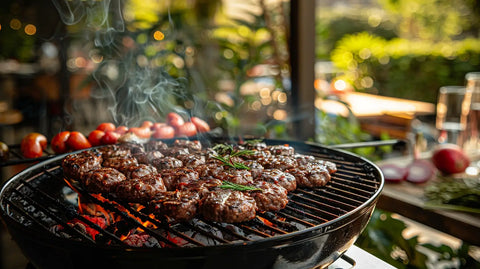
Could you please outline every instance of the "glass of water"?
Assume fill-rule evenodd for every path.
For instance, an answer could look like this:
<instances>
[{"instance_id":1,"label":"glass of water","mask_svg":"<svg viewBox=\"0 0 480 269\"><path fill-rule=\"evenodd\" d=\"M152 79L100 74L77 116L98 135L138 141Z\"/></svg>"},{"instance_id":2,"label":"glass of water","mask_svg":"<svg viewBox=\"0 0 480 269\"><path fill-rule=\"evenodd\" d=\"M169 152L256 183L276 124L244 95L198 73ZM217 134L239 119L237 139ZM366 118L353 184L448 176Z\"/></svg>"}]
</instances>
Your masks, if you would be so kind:
<instances>
[{"instance_id":1,"label":"glass of water","mask_svg":"<svg viewBox=\"0 0 480 269\"><path fill-rule=\"evenodd\" d=\"M462 146L465 139L464 134L467 124L467 117L470 110L471 92L464 86L442 86L439 90L436 111L436 127L440 132L438 139L438 143L453 143Z\"/></svg>"},{"instance_id":2,"label":"glass of water","mask_svg":"<svg viewBox=\"0 0 480 269\"><path fill-rule=\"evenodd\" d=\"M463 147L466 152L472 154L480 154L480 72L470 72L465 75L466 80L467 90L471 95L470 110L467 117L467 124L465 132L465 139Z\"/></svg>"}]
</instances>

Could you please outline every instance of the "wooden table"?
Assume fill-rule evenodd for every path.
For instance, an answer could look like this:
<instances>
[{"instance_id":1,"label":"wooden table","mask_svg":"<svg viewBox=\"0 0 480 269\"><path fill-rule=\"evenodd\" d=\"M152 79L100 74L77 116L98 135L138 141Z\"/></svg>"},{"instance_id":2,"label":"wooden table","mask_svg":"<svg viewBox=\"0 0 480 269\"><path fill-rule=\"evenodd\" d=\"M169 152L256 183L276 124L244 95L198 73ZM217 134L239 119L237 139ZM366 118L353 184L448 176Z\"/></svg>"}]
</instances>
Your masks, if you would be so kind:
<instances>
[{"instance_id":1,"label":"wooden table","mask_svg":"<svg viewBox=\"0 0 480 269\"><path fill-rule=\"evenodd\" d=\"M473 245L480 246L480 214L468 213L450 210L433 210L425 208L424 193L424 189L429 182L422 184L415 184L407 182L403 182L399 184L386 183L377 204L377 208L396 213L413 220L451 235L468 243ZM389 160L384 162L393 162L398 164L407 159L401 160Z\"/></svg>"}]
</instances>

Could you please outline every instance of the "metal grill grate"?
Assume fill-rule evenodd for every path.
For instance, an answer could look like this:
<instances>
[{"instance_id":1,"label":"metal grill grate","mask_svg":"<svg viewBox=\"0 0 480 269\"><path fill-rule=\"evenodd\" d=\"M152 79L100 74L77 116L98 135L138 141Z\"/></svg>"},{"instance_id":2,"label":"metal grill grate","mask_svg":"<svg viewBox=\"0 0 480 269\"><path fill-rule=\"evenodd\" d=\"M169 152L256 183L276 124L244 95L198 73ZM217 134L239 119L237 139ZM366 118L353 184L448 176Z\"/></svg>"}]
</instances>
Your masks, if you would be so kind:
<instances>
[{"instance_id":1,"label":"metal grill grate","mask_svg":"<svg viewBox=\"0 0 480 269\"><path fill-rule=\"evenodd\" d=\"M4 188L0 205L10 218L29 229L39 233L44 233L52 236L91 244L126 247L130 247L125 241L107 228L103 228L78 213L77 199L78 195L118 215L128 228L139 228L158 242L157 247L198 247L228 244L239 244L289 234L301 232L310 228L328 224L353 211L373 198L380 190L382 186L381 177L373 165L347 153L304 143L297 145L290 143L298 152L308 154L336 163L338 170L326 186L313 189L299 189L289 194L289 202L286 208L278 212L265 212L257 214L258 217L251 221L237 224L218 223L195 219L187 223L170 224L163 220L153 218L129 204L100 199L81 189L73 190L63 179L63 170L60 165L62 158L56 157L34 166L14 177ZM82 227L69 225L68 222L73 219L77 219L86 224L97 233L95 241ZM61 233L51 228L60 226L64 228ZM142 223L147 221L155 225L145 227Z\"/></svg>"}]
</instances>

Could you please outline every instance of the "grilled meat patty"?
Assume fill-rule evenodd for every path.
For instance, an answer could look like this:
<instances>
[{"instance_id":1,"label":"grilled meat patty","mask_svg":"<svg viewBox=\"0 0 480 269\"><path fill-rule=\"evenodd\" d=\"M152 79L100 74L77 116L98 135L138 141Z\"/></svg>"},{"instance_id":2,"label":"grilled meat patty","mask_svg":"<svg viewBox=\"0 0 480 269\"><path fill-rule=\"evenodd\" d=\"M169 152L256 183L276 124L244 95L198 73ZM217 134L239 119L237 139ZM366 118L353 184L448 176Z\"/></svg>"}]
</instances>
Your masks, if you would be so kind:
<instances>
[{"instance_id":1,"label":"grilled meat patty","mask_svg":"<svg viewBox=\"0 0 480 269\"><path fill-rule=\"evenodd\" d=\"M112 193L112 190L115 190L118 185L122 182L126 181L125 175L119 171L113 168L106 167L102 167L91 171L83 178L82 182L85 187L89 192L98 193L103 193L105 194Z\"/></svg>"},{"instance_id":2,"label":"grilled meat patty","mask_svg":"<svg viewBox=\"0 0 480 269\"><path fill-rule=\"evenodd\" d=\"M158 173L145 175L141 177L137 177L123 181L118 184L115 189L114 195L118 198L125 201L131 202L142 203L150 201L155 197L167 190L160 175Z\"/></svg>"},{"instance_id":3,"label":"grilled meat patty","mask_svg":"<svg viewBox=\"0 0 480 269\"><path fill-rule=\"evenodd\" d=\"M161 217L166 216L173 219L177 221L188 221L192 219L196 216L198 207L200 201L200 197L198 193L190 190L180 191L169 191L160 193L155 197L148 203L148 210L154 214Z\"/></svg>"},{"instance_id":4,"label":"grilled meat patty","mask_svg":"<svg viewBox=\"0 0 480 269\"><path fill-rule=\"evenodd\" d=\"M95 150L85 151L76 154L72 154L68 155L63 159L62 164L63 169L65 176L73 179L80 180L86 174L93 170L100 168L103 161L102 155L99 151Z\"/></svg>"},{"instance_id":5,"label":"grilled meat patty","mask_svg":"<svg viewBox=\"0 0 480 269\"><path fill-rule=\"evenodd\" d=\"M177 140L170 144L160 141L152 140L144 144L130 143L111 145L66 156L61 164L66 177L77 180L86 190L95 193L110 194L122 201L144 204L151 213L177 221L187 221L198 215L207 220L221 222L237 222L248 221L255 217L257 211L277 211L283 209L288 202L287 194L299 187L315 188L327 184L337 169L334 163L318 159L313 156L295 153L294 148L288 145L279 145L269 146L262 142L248 143L232 146L220 145L220 150L216 147L202 147L199 141ZM252 189L240 191L242 185Z\"/></svg>"},{"instance_id":6,"label":"grilled meat patty","mask_svg":"<svg viewBox=\"0 0 480 269\"><path fill-rule=\"evenodd\" d=\"M257 191L248 192L248 195L255 199L258 210L263 211L277 211L284 208L288 204L287 190L281 186L270 182L262 181L257 181L252 185L261 190Z\"/></svg>"},{"instance_id":7,"label":"grilled meat patty","mask_svg":"<svg viewBox=\"0 0 480 269\"><path fill-rule=\"evenodd\" d=\"M199 208L199 213L204 219L212 221L234 223L247 221L253 219L256 215L257 206L254 198L240 191L224 189L217 189L217 190L207 193Z\"/></svg>"}]
</instances>

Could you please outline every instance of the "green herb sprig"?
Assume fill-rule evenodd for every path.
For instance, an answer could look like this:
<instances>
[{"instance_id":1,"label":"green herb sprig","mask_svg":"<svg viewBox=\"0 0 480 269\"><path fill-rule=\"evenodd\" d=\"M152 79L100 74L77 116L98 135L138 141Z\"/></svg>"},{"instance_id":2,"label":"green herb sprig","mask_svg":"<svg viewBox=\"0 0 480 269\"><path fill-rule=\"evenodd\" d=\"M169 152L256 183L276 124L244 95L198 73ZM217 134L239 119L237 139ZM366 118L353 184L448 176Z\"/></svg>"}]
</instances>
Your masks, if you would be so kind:
<instances>
[{"instance_id":1,"label":"green herb sprig","mask_svg":"<svg viewBox=\"0 0 480 269\"><path fill-rule=\"evenodd\" d=\"M241 191L262 191L262 189L255 187L243 185L238 184L227 181L222 181L222 185L220 185L220 188L225 189L229 189Z\"/></svg>"},{"instance_id":2,"label":"green herb sprig","mask_svg":"<svg viewBox=\"0 0 480 269\"><path fill-rule=\"evenodd\" d=\"M220 144L219 144L212 148L216 151L216 153L219 155L213 156L216 159L221 161L224 165L232 167L236 169L241 169L250 170L250 167L249 167L242 163L236 162L231 158L234 157L238 157L247 155L251 155L255 152L251 150L237 150L236 152L232 145Z\"/></svg>"}]
</instances>

